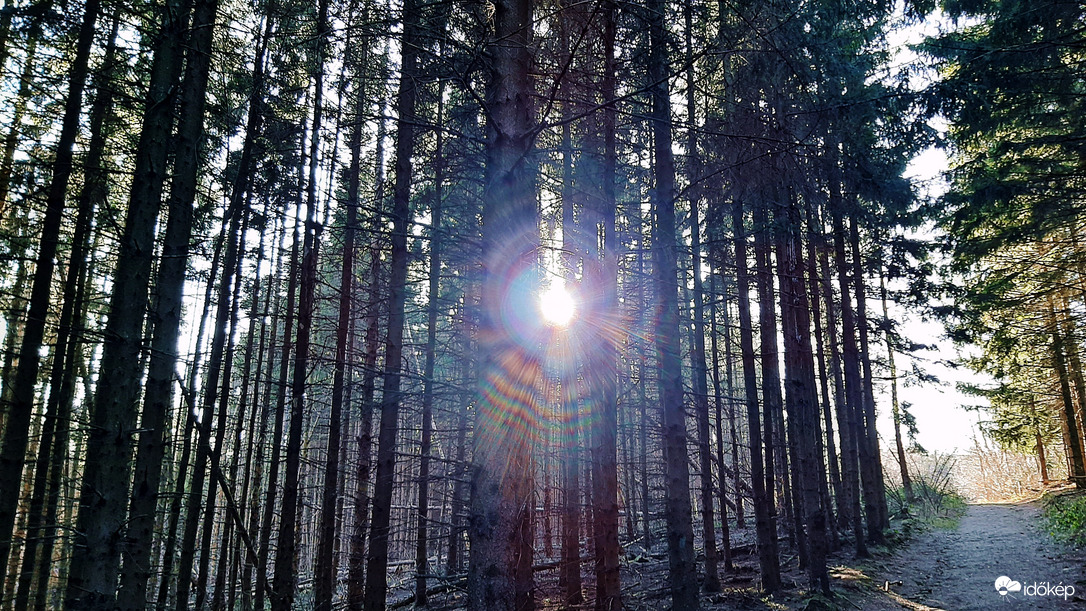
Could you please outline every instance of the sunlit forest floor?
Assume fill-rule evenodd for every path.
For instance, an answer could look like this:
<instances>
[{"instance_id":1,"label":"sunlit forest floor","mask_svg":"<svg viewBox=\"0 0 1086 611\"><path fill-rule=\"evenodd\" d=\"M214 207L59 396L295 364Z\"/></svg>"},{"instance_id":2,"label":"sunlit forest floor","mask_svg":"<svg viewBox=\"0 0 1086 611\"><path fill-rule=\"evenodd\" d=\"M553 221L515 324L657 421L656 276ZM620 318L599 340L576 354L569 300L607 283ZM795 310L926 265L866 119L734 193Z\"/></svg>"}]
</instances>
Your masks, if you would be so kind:
<instances>
[{"instance_id":1,"label":"sunlit forest floor","mask_svg":"<svg viewBox=\"0 0 1086 611\"><path fill-rule=\"evenodd\" d=\"M936 516L912 516L908 521L896 520L890 545L872 548L871 558L855 559L849 546L829 558L833 598L811 596L806 588L807 576L798 566L797 555L782 538L782 573L785 589L771 596L760 594L753 526L732 530L734 571L721 571L722 592L701 594L702 608L706 611L770 610L789 611L846 610L981 611L1012 603L1014 609L1077 609L1086 606L1086 548L1058 541L1049 532L1050 524L1042 514L1042 501L1036 498L1007 503L978 503ZM655 611L669 608L667 558L661 545L648 552L635 544L627 547L622 560L623 605L628 611ZM582 564L586 603L581 606L562 606L555 562L536 565L537 609L593 609L594 595L590 561ZM430 609L458 609L466 606L461 579L435 588L441 591L432 598ZM390 600L390 608L411 608L410 589L413 583L409 570L404 572L399 588ZM1004 574L1021 584L1022 590L999 594L993 583ZM1082 496L1057 483L1044 490L1047 495ZM1043 584L1041 596L1028 587Z\"/></svg>"}]
</instances>

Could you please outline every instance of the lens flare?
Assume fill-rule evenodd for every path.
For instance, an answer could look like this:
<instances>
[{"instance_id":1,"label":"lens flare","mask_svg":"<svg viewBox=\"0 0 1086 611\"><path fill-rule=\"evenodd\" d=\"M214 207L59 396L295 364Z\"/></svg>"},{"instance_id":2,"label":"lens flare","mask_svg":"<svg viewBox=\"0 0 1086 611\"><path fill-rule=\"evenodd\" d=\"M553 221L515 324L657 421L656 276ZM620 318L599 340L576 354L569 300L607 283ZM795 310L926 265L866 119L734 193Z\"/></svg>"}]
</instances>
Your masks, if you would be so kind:
<instances>
[{"instance_id":1,"label":"lens flare","mask_svg":"<svg viewBox=\"0 0 1086 611\"><path fill-rule=\"evenodd\" d=\"M540 294L539 305L540 314L547 323L553 326L563 327L569 324L576 312L576 306L572 296L561 283L553 283L546 292Z\"/></svg>"}]
</instances>

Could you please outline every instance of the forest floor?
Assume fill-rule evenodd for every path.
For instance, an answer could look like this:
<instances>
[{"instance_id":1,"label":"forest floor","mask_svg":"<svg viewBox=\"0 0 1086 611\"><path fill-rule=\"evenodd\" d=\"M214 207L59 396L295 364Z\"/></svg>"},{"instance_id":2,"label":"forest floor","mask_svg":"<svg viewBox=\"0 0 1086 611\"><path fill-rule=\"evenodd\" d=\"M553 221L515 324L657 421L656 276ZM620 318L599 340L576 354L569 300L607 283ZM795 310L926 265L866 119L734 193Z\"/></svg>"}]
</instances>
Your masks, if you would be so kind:
<instances>
[{"instance_id":1,"label":"forest floor","mask_svg":"<svg viewBox=\"0 0 1086 611\"><path fill-rule=\"evenodd\" d=\"M1039 500L1019 503L969 505L959 520L923 531L894 548L876 548L870 559L856 560L846 553L831 558L833 599L810 598L805 591L806 577L792 561L785 566L785 582L793 587L771 598L756 596L749 586L706 597L704 609L718 611L749 609L811 610L828 609L874 611L904 609L919 611L951 611L1036 609L1055 610L1086 608L1086 550L1075 549L1054 541L1045 529ZM1018 582L1022 589L1001 594L994 585L997 579L1004 576ZM659 599L659 606L632 604L634 596L626 599L629 609L662 609L667 598Z\"/></svg>"},{"instance_id":2,"label":"forest floor","mask_svg":"<svg viewBox=\"0 0 1086 611\"><path fill-rule=\"evenodd\" d=\"M829 559L833 598L808 596L806 572L799 569L795 553L782 552L782 577L786 588L771 597L759 593L757 561L752 542L753 526L732 532L735 571L720 571L723 592L702 594L702 611L817 611L882 610L953 611L1039 609L1049 610L1086 609L1086 551L1056 542L1046 531L1039 500L1018 503L969 505L958 520L944 520L937 526L924 529L894 546L873 548L871 558L855 559L847 547ZM626 611L662 611L670 608L666 557L660 549L648 554L627 549L622 566L623 604ZM538 610L592 609L591 602L581 607L564 607L558 601L557 571L542 565L536 572ZM459 609L464 605L463 592L452 588L431 600L431 609ZM1020 589L1002 594L996 589L996 579L1006 576L1020 584ZM586 600L593 601L591 565L583 564Z\"/></svg>"},{"instance_id":3,"label":"forest floor","mask_svg":"<svg viewBox=\"0 0 1086 611\"><path fill-rule=\"evenodd\" d=\"M923 532L899 549L856 566L858 579L869 578L869 582L856 588L861 591L882 585L881 600L867 592L853 600L860 609L898 609L963 611L999 609L1081 609L1086 607L1086 552L1055 542L1045 529L1039 501L1021 503L969 505L955 528L939 528ZM1003 594L996 589L996 580L1004 576L1020 585Z\"/></svg>"}]
</instances>

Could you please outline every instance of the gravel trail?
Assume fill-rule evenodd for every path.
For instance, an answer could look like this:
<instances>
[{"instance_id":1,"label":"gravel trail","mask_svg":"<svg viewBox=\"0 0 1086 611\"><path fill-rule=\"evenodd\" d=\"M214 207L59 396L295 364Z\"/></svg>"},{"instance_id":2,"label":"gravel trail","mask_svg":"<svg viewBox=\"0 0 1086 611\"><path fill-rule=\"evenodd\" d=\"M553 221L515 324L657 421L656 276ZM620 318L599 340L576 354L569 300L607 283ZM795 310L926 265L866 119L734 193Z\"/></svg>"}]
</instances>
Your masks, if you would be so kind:
<instances>
[{"instance_id":1,"label":"gravel trail","mask_svg":"<svg viewBox=\"0 0 1086 611\"><path fill-rule=\"evenodd\" d=\"M1014 504L970 505L956 529L925 532L898 555L885 571L887 579L902 581L894 589L909 599L933 609L950 611L1040 609L1051 610L1086 609L1086 558L1080 553L1054 542L1043 529L1043 519L1037 502ZM999 580L1009 590L1002 594L996 588L996 581L1003 576L1020 585L1020 590L1005 580Z\"/></svg>"}]
</instances>

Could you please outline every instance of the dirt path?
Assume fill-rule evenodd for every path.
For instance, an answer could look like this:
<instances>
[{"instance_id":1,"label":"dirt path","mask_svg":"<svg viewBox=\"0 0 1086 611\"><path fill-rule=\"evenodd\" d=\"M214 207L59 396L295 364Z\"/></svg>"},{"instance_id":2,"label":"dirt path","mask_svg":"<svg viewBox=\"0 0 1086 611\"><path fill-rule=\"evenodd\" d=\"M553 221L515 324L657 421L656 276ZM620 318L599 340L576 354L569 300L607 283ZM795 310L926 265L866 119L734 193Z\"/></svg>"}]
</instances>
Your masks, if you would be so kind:
<instances>
[{"instance_id":1,"label":"dirt path","mask_svg":"<svg viewBox=\"0 0 1086 611\"><path fill-rule=\"evenodd\" d=\"M953 611L1016 609L1086 609L1086 574L1083 554L1074 552L1054 542L1042 529L1043 521L1038 503L971 505L956 529L931 531L923 534L885 566L884 580L903 582L890 587L910 600L920 604L915 609L931 608ZM1005 576L1021 584L1021 590L1000 594L995 588L996 579Z\"/></svg>"}]
</instances>

